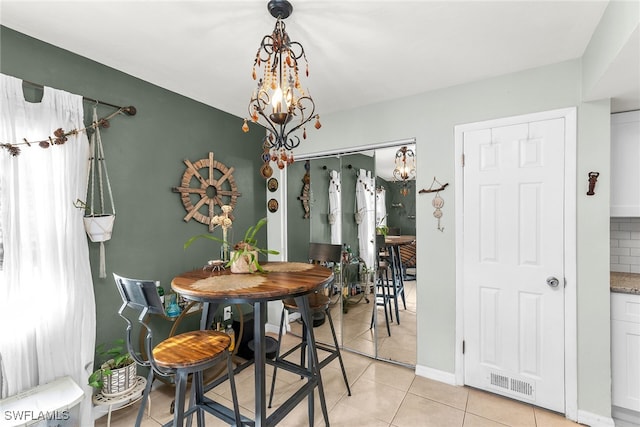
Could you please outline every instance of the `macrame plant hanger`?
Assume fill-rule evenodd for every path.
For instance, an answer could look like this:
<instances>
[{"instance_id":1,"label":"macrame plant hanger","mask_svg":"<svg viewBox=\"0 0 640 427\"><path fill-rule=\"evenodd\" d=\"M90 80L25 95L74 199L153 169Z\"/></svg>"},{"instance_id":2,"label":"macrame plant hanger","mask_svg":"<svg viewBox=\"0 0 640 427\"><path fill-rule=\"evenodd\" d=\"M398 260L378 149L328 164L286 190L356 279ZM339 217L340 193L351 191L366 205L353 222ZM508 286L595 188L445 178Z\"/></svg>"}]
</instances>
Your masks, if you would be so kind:
<instances>
[{"instance_id":1,"label":"macrame plant hanger","mask_svg":"<svg viewBox=\"0 0 640 427\"><path fill-rule=\"evenodd\" d=\"M115 206L108 174L100 132L100 126L96 125L90 139L90 152L89 165L90 173L87 185L90 189L90 204L84 218L85 229L91 241L100 243L99 258L100 258L99 273L99 278L106 278L105 246L103 242L110 240L115 219ZM111 212L109 213L105 210L104 189L105 180L111 207ZM96 186L99 186L100 207L98 211L94 210ZM97 106L93 106L93 124L98 123L97 110ZM97 183L96 180L96 171L97 173Z\"/></svg>"}]
</instances>

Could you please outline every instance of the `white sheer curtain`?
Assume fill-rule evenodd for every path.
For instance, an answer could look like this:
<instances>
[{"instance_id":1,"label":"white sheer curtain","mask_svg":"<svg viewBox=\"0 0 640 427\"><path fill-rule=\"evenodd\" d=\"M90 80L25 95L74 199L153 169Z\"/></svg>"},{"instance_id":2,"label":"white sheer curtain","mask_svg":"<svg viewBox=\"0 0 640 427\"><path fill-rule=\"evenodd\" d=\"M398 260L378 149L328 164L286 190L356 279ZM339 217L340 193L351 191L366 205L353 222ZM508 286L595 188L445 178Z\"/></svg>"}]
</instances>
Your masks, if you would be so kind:
<instances>
[{"instance_id":1,"label":"white sheer curtain","mask_svg":"<svg viewBox=\"0 0 640 427\"><path fill-rule=\"evenodd\" d=\"M358 225L359 255L370 269L374 266L375 239L375 178L371 177L371 172L360 168L356 185L356 221Z\"/></svg>"},{"instance_id":2,"label":"white sheer curtain","mask_svg":"<svg viewBox=\"0 0 640 427\"><path fill-rule=\"evenodd\" d=\"M82 222L83 211L74 207L74 201L86 198L88 142L85 133L69 137L65 144L46 148L21 146L21 155L13 157L4 149L0 149L0 221L4 250L4 261L0 277L0 329L0 357L4 366L4 380L8 396L63 376L70 376L85 392L85 398L81 405L81 426L93 425L91 414L91 390L87 385L87 377L92 369L95 343L95 303L86 237ZM84 128L82 97L46 87L41 103L29 103L24 100L21 80L0 74L0 143L13 143L47 139L58 127L66 131Z\"/></svg>"},{"instance_id":3,"label":"white sheer curtain","mask_svg":"<svg viewBox=\"0 0 640 427\"><path fill-rule=\"evenodd\" d=\"M329 190L328 188L329 203L329 219L331 238L331 244L342 244L342 226L341 191L341 186L340 173L334 170L330 171Z\"/></svg>"}]
</instances>

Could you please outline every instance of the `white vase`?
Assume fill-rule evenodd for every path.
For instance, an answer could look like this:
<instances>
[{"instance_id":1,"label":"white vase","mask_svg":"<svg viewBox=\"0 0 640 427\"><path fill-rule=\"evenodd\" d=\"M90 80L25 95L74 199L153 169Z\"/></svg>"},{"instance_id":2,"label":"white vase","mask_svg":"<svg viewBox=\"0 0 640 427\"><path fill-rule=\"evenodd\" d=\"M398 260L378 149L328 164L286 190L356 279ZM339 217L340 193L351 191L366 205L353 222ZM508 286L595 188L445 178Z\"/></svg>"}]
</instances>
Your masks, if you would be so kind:
<instances>
[{"instance_id":1,"label":"white vase","mask_svg":"<svg viewBox=\"0 0 640 427\"><path fill-rule=\"evenodd\" d=\"M232 273L253 273L257 271L256 265L258 261L258 251L250 251L244 253L232 262L230 267ZM231 259L234 259L234 251L231 251Z\"/></svg>"}]
</instances>

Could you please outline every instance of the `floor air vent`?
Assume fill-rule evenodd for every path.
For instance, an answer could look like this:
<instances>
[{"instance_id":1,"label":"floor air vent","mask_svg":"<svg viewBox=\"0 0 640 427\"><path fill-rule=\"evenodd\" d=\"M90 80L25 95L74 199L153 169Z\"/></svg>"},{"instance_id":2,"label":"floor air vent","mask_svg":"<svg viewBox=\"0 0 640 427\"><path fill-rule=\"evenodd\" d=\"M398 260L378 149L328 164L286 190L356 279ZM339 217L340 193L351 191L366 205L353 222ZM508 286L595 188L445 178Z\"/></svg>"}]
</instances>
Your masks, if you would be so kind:
<instances>
[{"instance_id":1,"label":"floor air vent","mask_svg":"<svg viewBox=\"0 0 640 427\"><path fill-rule=\"evenodd\" d=\"M510 389L515 392L529 396L533 396L533 386L529 383L525 381L514 379L512 378L510 382Z\"/></svg>"},{"instance_id":2,"label":"floor air vent","mask_svg":"<svg viewBox=\"0 0 640 427\"><path fill-rule=\"evenodd\" d=\"M504 394L522 397L526 397L530 399L535 399L534 391L535 393L534 382L516 378L512 376L508 376L498 373L490 372L489 381L492 388L500 390Z\"/></svg>"},{"instance_id":3,"label":"floor air vent","mask_svg":"<svg viewBox=\"0 0 640 427\"><path fill-rule=\"evenodd\" d=\"M490 376L491 384L505 389L509 389L509 378L505 376L494 373L491 373Z\"/></svg>"}]
</instances>

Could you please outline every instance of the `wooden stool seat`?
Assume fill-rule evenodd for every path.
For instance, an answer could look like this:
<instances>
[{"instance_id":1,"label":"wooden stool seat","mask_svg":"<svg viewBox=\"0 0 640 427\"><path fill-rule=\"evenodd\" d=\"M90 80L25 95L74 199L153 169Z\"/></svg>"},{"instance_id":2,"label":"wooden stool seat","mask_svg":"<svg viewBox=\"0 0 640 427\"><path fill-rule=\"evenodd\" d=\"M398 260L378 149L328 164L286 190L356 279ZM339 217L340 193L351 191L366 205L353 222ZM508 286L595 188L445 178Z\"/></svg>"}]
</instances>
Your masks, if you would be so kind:
<instances>
[{"instance_id":1,"label":"wooden stool seat","mask_svg":"<svg viewBox=\"0 0 640 427\"><path fill-rule=\"evenodd\" d=\"M157 345L152 352L156 363L163 368L176 369L190 367L194 368L202 364L210 364L211 360L223 355L225 351L229 346L231 341L229 335L221 332L209 330L198 330L183 333L166 339Z\"/></svg>"}]
</instances>

